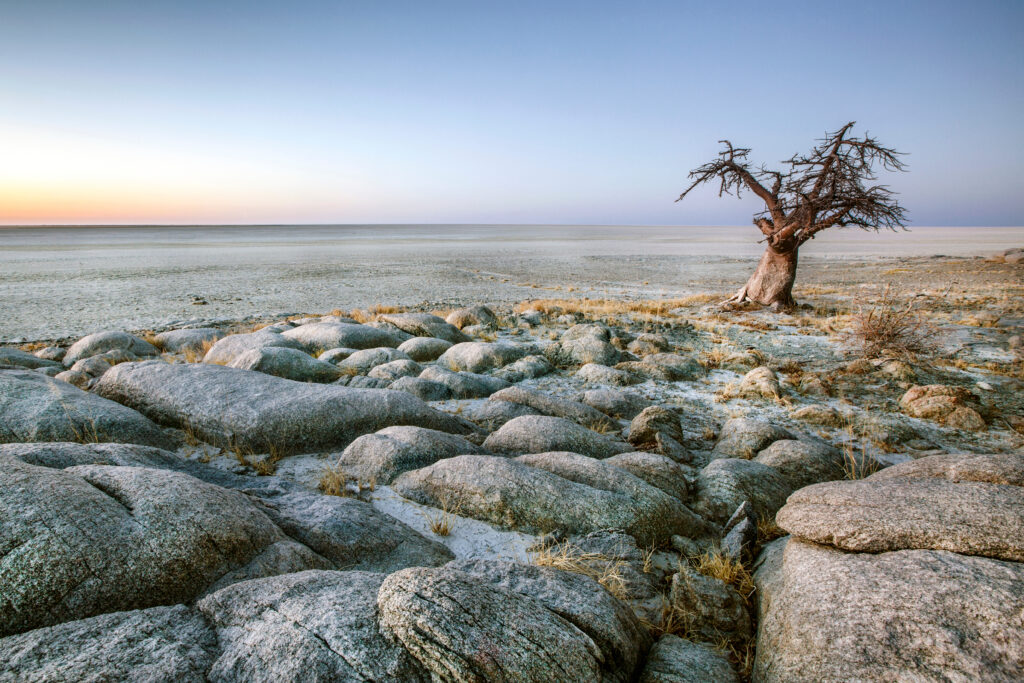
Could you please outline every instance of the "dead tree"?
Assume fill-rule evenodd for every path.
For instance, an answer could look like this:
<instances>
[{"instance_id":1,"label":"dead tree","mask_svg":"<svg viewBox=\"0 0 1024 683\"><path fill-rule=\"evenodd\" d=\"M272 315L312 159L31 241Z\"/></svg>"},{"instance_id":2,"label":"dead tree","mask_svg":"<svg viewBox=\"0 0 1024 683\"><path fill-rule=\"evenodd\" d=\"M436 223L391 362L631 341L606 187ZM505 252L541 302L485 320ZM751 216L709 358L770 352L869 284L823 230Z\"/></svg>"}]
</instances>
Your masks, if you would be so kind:
<instances>
[{"instance_id":1,"label":"dead tree","mask_svg":"<svg viewBox=\"0 0 1024 683\"><path fill-rule=\"evenodd\" d=\"M720 141L725 147L717 159L690 172L691 185L675 201L680 201L696 187L716 179L720 181L719 196L750 191L764 202L766 209L755 215L753 221L764 236L766 249L755 271L742 289L724 303L756 302L776 309L793 307L792 289L795 279L799 247L825 229L852 226L870 230L903 228L906 214L886 185L868 185L876 179L874 168L877 163L890 172L906 170L897 151L882 146L867 134L862 138L848 137L855 122L850 122L835 132L829 133L806 155L796 155L782 162L788 170L776 171L752 166L747 159L750 149L736 148L727 140Z\"/></svg>"}]
</instances>

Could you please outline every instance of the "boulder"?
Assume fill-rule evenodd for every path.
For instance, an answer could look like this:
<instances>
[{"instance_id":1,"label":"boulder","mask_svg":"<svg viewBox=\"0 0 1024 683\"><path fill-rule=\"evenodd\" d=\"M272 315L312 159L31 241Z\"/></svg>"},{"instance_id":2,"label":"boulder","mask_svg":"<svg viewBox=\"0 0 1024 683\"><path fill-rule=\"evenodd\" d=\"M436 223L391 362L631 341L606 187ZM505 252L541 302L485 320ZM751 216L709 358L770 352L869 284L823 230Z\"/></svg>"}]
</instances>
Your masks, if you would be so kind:
<instances>
[{"instance_id":1,"label":"boulder","mask_svg":"<svg viewBox=\"0 0 1024 683\"><path fill-rule=\"evenodd\" d=\"M445 458L469 454L485 454L484 450L462 437L434 430L407 426L397 426L383 429L376 433L359 437L348 446L337 461L346 473L363 481L374 481L378 484L387 484L403 472L424 467Z\"/></svg>"},{"instance_id":2,"label":"boulder","mask_svg":"<svg viewBox=\"0 0 1024 683\"><path fill-rule=\"evenodd\" d=\"M0 636L105 613L190 601L213 586L256 576L329 566L328 561L288 537L244 494L205 483L180 472L134 467L87 465L58 470L32 465L7 457L0 468L0 508L5 510L6 521L0 528L0 547L7 550L0 567L0 583L6 588L0 606Z\"/></svg>"},{"instance_id":3,"label":"boulder","mask_svg":"<svg viewBox=\"0 0 1024 683\"><path fill-rule=\"evenodd\" d=\"M509 386L509 382L497 377L467 372L454 372L438 366L429 366L420 374L420 378L431 380L446 385L449 389L453 398L460 399L485 398L496 392Z\"/></svg>"},{"instance_id":4,"label":"boulder","mask_svg":"<svg viewBox=\"0 0 1024 683\"><path fill-rule=\"evenodd\" d=\"M401 359L375 366L369 372L367 377L382 379L391 382L404 377L416 378L423 369L421 365L410 359Z\"/></svg>"},{"instance_id":5,"label":"boulder","mask_svg":"<svg viewBox=\"0 0 1024 683\"><path fill-rule=\"evenodd\" d=\"M724 458L711 461L699 474L696 482L697 494L690 508L708 519L720 524L726 522L732 513L745 501L749 501L759 519L771 519L784 504L792 489L784 476L775 469L762 463L734 458Z\"/></svg>"},{"instance_id":6,"label":"boulder","mask_svg":"<svg viewBox=\"0 0 1024 683\"><path fill-rule=\"evenodd\" d=\"M613 365L620 360L621 353L611 342L611 331L605 326L597 324L577 324L565 331L558 342L552 344L545 349L545 355L554 365L562 366L585 365L589 363L604 365Z\"/></svg>"},{"instance_id":7,"label":"boulder","mask_svg":"<svg viewBox=\"0 0 1024 683\"><path fill-rule=\"evenodd\" d=\"M402 646L383 635L378 624L377 593L386 575L361 571L318 571L314 570L243 582L225 588L202 599L197 606L217 629L222 651L209 672L209 680L226 681L427 681L425 674Z\"/></svg>"},{"instance_id":8,"label":"boulder","mask_svg":"<svg viewBox=\"0 0 1024 683\"><path fill-rule=\"evenodd\" d=\"M457 565L434 569L416 568L400 571L386 578L378 595L381 626L408 650L436 680L500 680L529 682L632 681L649 642L639 624L592 579L548 569L503 563L499 568L481 571L477 565Z\"/></svg>"},{"instance_id":9,"label":"boulder","mask_svg":"<svg viewBox=\"0 0 1024 683\"><path fill-rule=\"evenodd\" d=\"M397 348L405 339L386 330L381 330L369 325L329 322L323 322L304 325L283 332L281 336L287 339L301 343L307 349L311 350L315 348L328 349L339 348L369 349L383 347Z\"/></svg>"},{"instance_id":10,"label":"boulder","mask_svg":"<svg viewBox=\"0 0 1024 683\"><path fill-rule=\"evenodd\" d=\"M89 386L92 382L94 378L85 372L72 370L66 370L53 376L54 379L68 383L83 390L88 390Z\"/></svg>"},{"instance_id":11,"label":"boulder","mask_svg":"<svg viewBox=\"0 0 1024 683\"><path fill-rule=\"evenodd\" d=\"M670 604L685 617L687 630L704 640L717 643L723 638L736 639L747 639L752 633L751 621L743 597L731 586L716 578L700 574L685 564L680 566L680 571L672 576L669 596Z\"/></svg>"},{"instance_id":12,"label":"boulder","mask_svg":"<svg viewBox=\"0 0 1024 683\"><path fill-rule=\"evenodd\" d=\"M84 391L67 383L30 370L3 370L0 376L0 443L45 441L112 442L135 443L173 449L177 446L177 440L167 434L146 417L127 407Z\"/></svg>"},{"instance_id":13,"label":"boulder","mask_svg":"<svg viewBox=\"0 0 1024 683\"><path fill-rule=\"evenodd\" d=\"M814 404L797 409L790 415L795 419L801 420L813 424L830 427L841 427L844 423L844 416L838 411L830 406L819 404Z\"/></svg>"},{"instance_id":14,"label":"boulder","mask_svg":"<svg viewBox=\"0 0 1024 683\"><path fill-rule=\"evenodd\" d=\"M494 375L513 383L544 376L554 372L554 367L542 356L528 355L494 372Z\"/></svg>"},{"instance_id":15,"label":"boulder","mask_svg":"<svg viewBox=\"0 0 1024 683\"><path fill-rule=\"evenodd\" d=\"M707 645L692 642L671 634L665 634L652 647L638 683L739 683L739 679L725 655L721 652Z\"/></svg>"},{"instance_id":16,"label":"boulder","mask_svg":"<svg viewBox=\"0 0 1024 683\"><path fill-rule=\"evenodd\" d=\"M299 342L275 332L261 330L253 333L228 335L218 340L203 357L203 364L226 365L245 352L271 347L278 347L295 349L303 352L307 348Z\"/></svg>"},{"instance_id":17,"label":"boulder","mask_svg":"<svg viewBox=\"0 0 1024 683\"><path fill-rule=\"evenodd\" d=\"M778 398L782 396L782 391L777 374L770 368L766 366L760 366L749 371L740 381L738 391L739 396L750 398Z\"/></svg>"},{"instance_id":18,"label":"boulder","mask_svg":"<svg viewBox=\"0 0 1024 683\"><path fill-rule=\"evenodd\" d=\"M337 347L323 352L317 356L318 360L336 365L340 362L346 359L358 351L357 349L342 347Z\"/></svg>"},{"instance_id":19,"label":"boulder","mask_svg":"<svg viewBox=\"0 0 1024 683\"><path fill-rule=\"evenodd\" d=\"M137 357L154 356L159 355L159 350L151 344L140 338L125 332L115 331L107 331L87 335L73 344L67 351L63 359L65 367L71 367L76 361L108 351L113 350L125 351Z\"/></svg>"},{"instance_id":20,"label":"boulder","mask_svg":"<svg viewBox=\"0 0 1024 683\"><path fill-rule=\"evenodd\" d=\"M334 385L307 384L268 375L213 365L168 364L151 362L120 364L106 373L94 389L97 393L135 408L160 423L183 428L187 425L201 440L223 447L235 446L255 452L267 452L272 447L283 453L309 452L342 448L358 436L392 425L415 425L456 433L467 433L472 430L466 421L434 410L412 396L398 391L364 390Z\"/></svg>"},{"instance_id":21,"label":"boulder","mask_svg":"<svg viewBox=\"0 0 1024 683\"><path fill-rule=\"evenodd\" d=\"M453 371L464 371L476 373L486 372L490 370L500 368L521 358L527 354L529 350L526 346L508 343L464 342L456 344L444 352L437 360L438 365Z\"/></svg>"},{"instance_id":22,"label":"boulder","mask_svg":"<svg viewBox=\"0 0 1024 683\"><path fill-rule=\"evenodd\" d=\"M575 400L588 405L614 418L633 419L645 408L651 405L650 401L635 394L618 390L605 388L588 390L576 396Z\"/></svg>"},{"instance_id":23,"label":"boulder","mask_svg":"<svg viewBox=\"0 0 1024 683\"><path fill-rule=\"evenodd\" d=\"M539 415L538 411L528 406L522 404L503 401L492 401L488 400L475 405L468 406L461 415L488 431L494 431L513 419L527 415Z\"/></svg>"},{"instance_id":24,"label":"boulder","mask_svg":"<svg viewBox=\"0 0 1024 683\"><path fill-rule=\"evenodd\" d=\"M723 426L713 452L713 457L720 458L751 458L777 440L795 438L790 432L781 427L776 426L764 421L750 418L734 418L727 421Z\"/></svg>"},{"instance_id":25,"label":"boulder","mask_svg":"<svg viewBox=\"0 0 1024 683\"><path fill-rule=\"evenodd\" d=\"M636 447L651 447L655 444L656 436L660 433L666 435L681 444L685 439L680 422L680 416L674 411L664 407L655 405L647 407L631 420L629 431L628 441Z\"/></svg>"},{"instance_id":26,"label":"boulder","mask_svg":"<svg viewBox=\"0 0 1024 683\"><path fill-rule=\"evenodd\" d=\"M873 481L894 478L939 478L954 482L977 482L1024 487L1024 458L1014 452L1000 454L943 454L924 457L899 464L877 472L869 478Z\"/></svg>"},{"instance_id":27,"label":"boulder","mask_svg":"<svg viewBox=\"0 0 1024 683\"><path fill-rule=\"evenodd\" d=\"M370 504L353 498L323 495L296 487L284 487L283 491L269 490L261 494L262 509L285 533L333 563L332 567L370 571L388 572L411 566L429 566L440 565L452 559L452 554L444 545L420 535L410 527L375 508Z\"/></svg>"},{"instance_id":28,"label":"boulder","mask_svg":"<svg viewBox=\"0 0 1024 683\"><path fill-rule=\"evenodd\" d=\"M551 452L519 456L516 461L553 473L580 484L629 497L640 508L645 519L660 519L660 525L647 528L634 527L627 531L634 536L639 534L647 538L655 537L665 540L678 533L689 537L704 535L705 527L702 521L681 503L680 499L665 492L626 470L593 458L569 452Z\"/></svg>"},{"instance_id":29,"label":"boulder","mask_svg":"<svg viewBox=\"0 0 1024 683\"><path fill-rule=\"evenodd\" d=\"M668 494L684 502L690 498L690 480L693 476L691 468L682 465L661 454L641 451L616 455L606 459L603 462L627 471Z\"/></svg>"},{"instance_id":30,"label":"boulder","mask_svg":"<svg viewBox=\"0 0 1024 683\"><path fill-rule=\"evenodd\" d=\"M753 678L759 681L892 680L894 676L906 680L1020 680L1024 674L1024 629L1020 613L1020 596L1024 594L1024 565L933 550L911 550L873 554L852 554L796 540L781 540L785 545L782 561L765 563L754 576L764 611L760 621Z\"/></svg>"},{"instance_id":31,"label":"boulder","mask_svg":"<svg viewBox=\"0 0 1024 683\"><path fill-rule=\"evenodd\" d=\"M668 382L693 381L702 377L706 374L706 369L692 358L670 353L653 353L638 361L624 362L615 366L619 369L643 376Z\"/></svg>"},{"instance_id":32,"label":"boulder","mask_svg":"<svg viewBox=\"0 0 1024 683\"><path fill-rule=\"evenodd\" d=\"M605 458L620 453L632 451L632 447L626 442L601 434L568 420L561 418L537 415L517 417L507 422L489 436L484 444L484 448L493 453L511 454L540 453L554 451L569 451L597 458Z\"/></svg>"},{"instance_id":33,"label":"boulder","mask_svg":"<svg viewBox=\"0 0 1024 683\"><path fill-rule=\"evenodd\" d=\"M979 413L977 399L967 388L941 385L912 386L900 399L901 410L910 416L935 421L954 428L970 431L979 431L985 429L985 422Z\"/></svg>"},{"instance_id":34,"label":"boulder","mask_svg":"<svg viewBox=\"0 0 1024 683\"><path fill-rule=\"evenodd\" d=\"M565 418L587 427L591 427L607 431L619 430L618 424L600 411L585 404L570 400L556 397L550 395L516 386L501 390L490 396L489 401L502 401L526 405L543 415Z\"/></svg>"},{"instance_id":35,"label":"boulder","mask_svg":"<svg viewBox=\"0 0 1024 683\"><path fill-rule=\"evenodd\" d=\"M336 382L336 384L355 389L386 389L390 387L391 380L378 377L371 377L364 375L345 375Z\"/></svg>"},{"instance_id":36,"label":"boulder","mask_svg":"<svg viewBox=\"0 0 1024 683\"><path fill-rule=\"evenodd\" d=\"M51 360L44 359L27 352L12 348L0 348L0 366L8 366L11 368L16 368L33 369L51 367L63 368L61 363Z\"/></svg>"},{"instance_id":37,"label":"boulder","mask_svg":"<svg viewBox=\"0 0 1024 683\"><path fill-rule=\"evenodd\" d=\"M969 481L954 482L944 478L914 478L894 477L864 480L821 483L794 492L775 518L780 527L800 538L856 552L881 552L906 549L933 549L1024 562L1024 487Z\"/></svg>"},{"instance_id":38,"label":"boulder","mask_svg":"<svg viewBox=\"0 0 1024 683\"><path fill-rule=\"evenodd\" d=\"M4 680L33 681L177 681L185 683L206 683L206 674L215 660L218 650L217 636L199 613L183 605L174 605L102 615L46 627L0 639L0 667Z\"/></svg>"},{"instance_id":39,"label":"boulder","mask_svg":"<svg viewBox=\"0 0 1024 683\"><path fill-rule=\"evenodd\" d=\"M676 526L687 522L678 508L672 507L679 514L670 520L661 516L668 507L660 505L653 509L645 509L634 499L624 494L591 487L508 458L492 456L464 455L445 459L427 467L402 474L392 482L393 489L401 495L421 504L458 510L461 515L486 521L502 528L522 530L531 533L544 533L559 529L572 533L586 533L602 529L623 529L645 545L669 538Z\"/></svg>"},{"instance_id":40,"label":"boulder","mask_svg":"<svg viewBox=\"0 0 1024 683\"><path fill-rule=\"evenodd\" d=\"M163 351L171 353L182 353L186 351L197 352L202 350L204 344L215 342L224 336L223 331L213 328L188 328L190 329L168 330L155 336L156 345Z\"/></svg>"},{"instance_id":41,"label":"boulder","mask_svg":"<svg viewBox=\"0 0 1024 683\"><path fill-rule=\"evenodd\" d=\"M586 363L575 374L588 384L599 384L619 386L627 386L639 383L644 380L640 377L627 371L595 363Z\"/></svg>"},{"instance_id":42,"label":"boulder","mask_svg":"<svg viewBox=\"0 0 1024 683\"><path fill-rule=\"evenodd\" d=\"M887 450L893 450L908 441L920 438L920 435L914 427L907 423L906 419L894 414L871 412L873 413L856 413L853 425L855 433L866 438Z\"/></svg>"},{"instance_id":43,"label":"boulder","mask_svg":"<svg viewBox=\"0 0 1024 683\"><path fill-rule=\"evenodd\" d=\"M822 442L803 441L790 439L781 439L772 443L755 457L754 461L773 467L786 479L793 490L816 483L836 480L846 478L846 457L843 452ZM882 465L869 456L857 456L856 467L873 472Z\"/></svg>"},{"instance_id":44,"label":"boulder","mask_svg":"<svg viewBox=\"0 0 1024 683\"><path fill-rule=\"evenodd\" d=\"M380 315L379 320L394 325L410 335L440 338L455 344L471 341L471 340L456 327L437 316L425 313L400 313Z\"/></svg>"},{"instance_id":45,"label":"boulder","mask_svg":"<svg viewBox=\"0 0 1024 683\"><path fill-rule=\"evenodd\" d=\"M670 351L671 347L668 341L664 335L651 333L641 333L632 341L626 346L626 350L637 356L645 356L658 353Z\"/></svg>"},{"instance_id":46,"label":"boulder","mask_svg":"<svg viewBox=\"0 0 1024 683\"><path fill-rule=\"evenodd\" d=\"M48 346L34 352L33 355L40 359L59 362L61 361L66 353L66 349L55 346Z\"/></svg>"},{"instance_id":47,"label":"boulder","mask_svg":"<svg viewBox=\"0 0 1024 683\"><path fill-rule=\"evenodd\" d=\"M398 349L406 354L411 359L418 362L427 362L434 361L446 351L454 345L450 342L432 337L415 337L402 343Z\"/></svg>"},{"instance_id":48,"label":"boulder","mask_svg":"<svg viewBox=\"0 0 1024 683\"><path fill-rule=\"evenodd\" d=\"M374 367L397 360L412 360L403 352L395 348L381 347L361 350L353 353L343 360L339 361L337 365L342 371L354 374L366 374Z\"/></svg>"},{"instance_id":49,"label":"boulder","mask_svg":"<svg viewBox=\"0 0 1024 683\"><path fill-rule=\"evenodd\" d=\"M490 308L484 305L474 305L453 311L445 318L446 322L460 329L470 326L479 325L494 327L498 324L498 318Z\"/></svg>"},{"instance_id":50,"label":"boulder","mask_svg":"<svg viewBox=\"0 0 1024 683\"><path fill-rule=\"evenodd\" d=\"M612 679L629 678L650 646L651 639L643 625L629 608L589 577L556 569L499 560L476 560L452 561L444 568L467 573L510 593L529 596L585 632L607 657L605 661ZM634 548L634 539L618 534Z\"/></svg>"},{"instance_id":51,"label":"boulder","mask_svg":"<svg viewBox=\"0 0 1024 683\"><path fill-rule=\"evenodd\" d=\"M397 390L406 392L424 401L439 401L451 398L451 391L446 384L419 377L406 376L395 380L387 388L391 390Z\"/></svg>"},{"instance_id":52,"label":"boulder","mask_svg":"<svg viewBox=\"0 0 1024 683\"><path fill-rule=\"evenodd\" d=\"M313 358L303 351L284 347L266 347L248 351L236 356L227 367L253 371L302 382L330 383L336 380L344 374L336 365Z\"/></svg>"},{"instance_id":53,"label":"boulder","mask_svg":"<svg viewBox=\"0 0 1024 683\"><path fill-rule=\"evenodd\" d=\"M113 364L104 359L102 354L85 358L75 362L67 372L72 372L83 373L93 378L102 376Z\"/></svg>"}]
</instances>

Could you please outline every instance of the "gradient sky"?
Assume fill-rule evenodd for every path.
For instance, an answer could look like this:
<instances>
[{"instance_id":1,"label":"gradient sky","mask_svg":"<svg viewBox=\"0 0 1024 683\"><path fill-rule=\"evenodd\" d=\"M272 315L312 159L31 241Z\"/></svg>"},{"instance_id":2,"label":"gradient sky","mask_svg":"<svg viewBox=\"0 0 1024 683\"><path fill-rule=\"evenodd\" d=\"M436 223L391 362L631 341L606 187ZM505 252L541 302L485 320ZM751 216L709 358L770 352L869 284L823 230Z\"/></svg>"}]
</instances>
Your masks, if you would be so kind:
<instances>
[{"instance_id":1,"label":"gradient sky","mask_svg":"<svg viewBox=\"0 0 1024 683\"><path fill-rule=\"evenodd\" d=\"M910 173L887 177L917 225L1023 225L1024 217L1024 1L781 2L420 1L302 2L67 2L0 0L0 224L111 223L472 223L747 224L757 200L718 199L712 189L674 205L689 170L714 156L723 137L754 149L753 159L770 163L807 148L825 131L851 121L906 153Z\"/></svg>"}]
</instances>

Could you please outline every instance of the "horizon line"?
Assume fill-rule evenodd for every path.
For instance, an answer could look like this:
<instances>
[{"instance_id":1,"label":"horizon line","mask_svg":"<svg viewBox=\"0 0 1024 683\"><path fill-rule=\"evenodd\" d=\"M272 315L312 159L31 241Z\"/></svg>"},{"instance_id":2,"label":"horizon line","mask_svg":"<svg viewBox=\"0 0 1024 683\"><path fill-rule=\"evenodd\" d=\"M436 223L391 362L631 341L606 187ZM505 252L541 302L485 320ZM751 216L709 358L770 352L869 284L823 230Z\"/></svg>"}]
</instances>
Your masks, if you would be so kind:
<instances>
[{"instance_id":1,"label":"horizon line","mask_svg":"<svg viewBox=\"0 0 1024 683\"><path fill-rule=\"evenodd\" d=\"M292 223L282 222L260 223L199 223L80 223L0 224L0 229L37 228L188 228L207 227L221 228L232 227L399 227L438 226L511 227L534 226L583 227L655 227L680 228L757 227L752 224L680 224L658 223L565 223L543 222L516 223L454 222L393 223L377 223L365 222L343 223L326 222L308 223L300 222ZM880 228L873 230L879 232L886 230L894 232L909 231L915 228L1024 228L1024 224L1018 225L967 225L959 224L937 225L923 225L892 229ZM856 228L870 232L873 228Z\"/></svg>"}]
</instances>

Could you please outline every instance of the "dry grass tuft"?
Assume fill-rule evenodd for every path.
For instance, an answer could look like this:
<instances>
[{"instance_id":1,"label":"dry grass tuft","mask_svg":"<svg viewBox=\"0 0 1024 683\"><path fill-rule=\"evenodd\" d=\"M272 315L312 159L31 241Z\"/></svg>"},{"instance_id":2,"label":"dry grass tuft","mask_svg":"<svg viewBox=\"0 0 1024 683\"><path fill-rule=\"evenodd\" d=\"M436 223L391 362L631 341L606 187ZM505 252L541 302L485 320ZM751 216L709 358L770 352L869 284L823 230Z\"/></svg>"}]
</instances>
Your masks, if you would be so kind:
<instances>
[{"instance_id":1,"label":"dry grass tuft","mask_svg":"<svg viewBox=\"0 0 1024 683\"><path fill-rule=\"evenodd\" d=\"M271 445L267 458L254 463L253 468L259 476L269 476L275 474L277 469L277 463L282 459L284 455L280 448L275 445Z\"/></svg>"},{"instance_id":2,"label":"dry grass tuft","mask_svg":"<svg viewBox=\"0 0 1024 683\"><path fill-rule=\"evenodd\" d=\"M782 529L776 522L774 517L759 517L757 524L757 535L758 543L763 545L788 534Z\"/></svg>"},{"instance_id":3,"label":"dry grass tuft","mask_svg":"<svg viewBox=\"0 0 1024 683\"><path fill-rule=\"evenodd\" d=\"M628 587L622 570L626 565L625 561L611 558L599 553L585 552L567 541L552 544L533 554L531 560L533 564L580 574L593 578L614 596L621 600L627 600L629 596Z\"/></svg>"},{"instance_id":4,"label":"dry grass tuft","mask_svg":"<svg viewBox=\"0 0 1024 683\"><path fill-rule=\"evenodd\" d=\"M846 334L852 343L859 348L864 357L873 358L888 353L908 356L916 354L927 355L934 353L937 347L937 330L922 309L922 302L914 299L904 302L893 292L892 285L887 285L881 298L869 307L861 307L851 320L851 325Z\"/></svg>"},{"instance_id":5,"label":"dry grass tuft","mask_svg":"<svg viewBox=\"0 0 1024 683\"><path fill-rule=\"evenodd\" d=\"M347 475L339 468L328 466L324 469L318 484L318 489L326 495L345 497L350 495L347 486L349 479Z\"/></svg>"},{"instance_id":6,"label":"dry grass tuft","mask_svg":"<svg viewBox=\"0 0 1024 683\"><path fill-rule=\"evenodd\" d=\"M423 513L428 523L431 532L439 536L446 537L450 535L454 522L455 518L461 510L461 506L457 505L452 505L448 499L442 501L441 508L433 512L425 512Z\"/></svg>"},{"instance_id":7,"label":"dry grass tuft","mask_svg":"<svg viewBox=\"0 0 1024 683\"><path fill-rule=\"evenodd\" d=\"M51 344L40 341L32 342L24 343L18 346L20 350L31 353L45 348Z\"/></svg>"},{"instance_id":8,"label":"dry grass tuft","mask_svg":"<svg viewBox=\"0 0 1024 683\"><path fill-rule=\"evenodd\" d=\"M213 340L204 340L199 349L189 348L185 349L184 354L185 363L197 363L202 362L203 359L216 342Z\"/></svg>"},{"instance_id":9,"label":"dry grass tuft","mask_svg":"<svg viewBox=\"0 0 1024 683\"><path fill-rule=\"evenodd\" d=\"M749 570L740 562L724 555L719 551L706 552L699 556L691 559L691 563L699 573L720 580L724 583L734 587L737 591L748 603L755 590L753 578Z\"/></svg>"}]
</instances>

